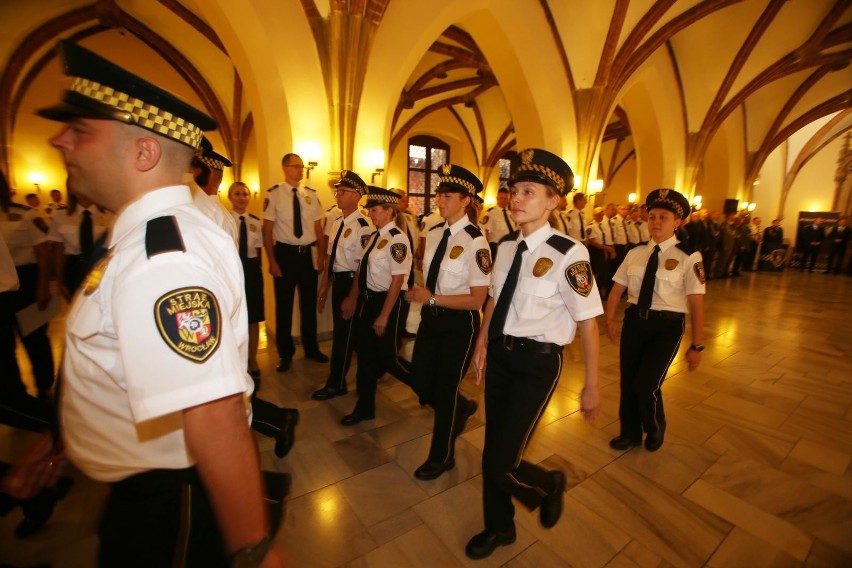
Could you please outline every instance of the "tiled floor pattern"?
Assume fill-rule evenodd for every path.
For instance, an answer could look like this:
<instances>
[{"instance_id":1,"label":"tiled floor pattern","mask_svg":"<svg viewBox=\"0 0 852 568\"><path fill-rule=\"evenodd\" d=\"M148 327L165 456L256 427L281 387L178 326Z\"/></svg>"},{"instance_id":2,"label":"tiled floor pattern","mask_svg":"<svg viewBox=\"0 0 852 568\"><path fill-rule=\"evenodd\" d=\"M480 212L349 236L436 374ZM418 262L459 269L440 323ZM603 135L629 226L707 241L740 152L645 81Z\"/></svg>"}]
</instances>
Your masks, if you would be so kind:
<instances>
[{"instance_id":1,"label":"tiled floor pattern","mask_svg":"<svg viewBox=\"0 0 852 568\"><path fill-rule=\"evenodd\" d=\"M459 566L556 567L700 566L723 567L852 566L852 358L852 282L851 278L788 271L782 274L752 273L742 278L708 283L706 349L700 369L687 373L681 353L663 386L669 423L665 445L654 455L641 448L619 453L608 448L607 440L618 432L618 348L602 337L601 372L602 413L594 427L584 424L578 415L578 393L582 383L581 350L577 344L567 351L563 377L527 453L528 459L565 471L569 480L565 513L556 528L543 530L536 516L517 506L518 541L482 561L472 562L463 555L466 541L482 528L480 463L485 413L482 406L457 442L456 468L432 482L418 482L411 474L428 452L432 416L403 385L388 377L380 381L376 420L346 429L338 420L354 406L354 383L349 395L326 402L311 401L310 392L322 384L327 367L297 357L290 372L277 376L273 351L263 351L263 398L302 410L294 451L283 460L275 459L271 440L258 437L264 468L292 473L293 484L278 541L296 567L446 567ZM106 488L79 476L76 485L41 533L24 542L11 535L21 515L16 512L0 520L0 560L22 566L46 562L57 568L91 566L97 543L94 529ZM4 428L0 432L0 456L11 457L27 443L27 436ZM482 400L482 390L469 375L463 385L464 393Z\"/></svg>"}]
</instances>

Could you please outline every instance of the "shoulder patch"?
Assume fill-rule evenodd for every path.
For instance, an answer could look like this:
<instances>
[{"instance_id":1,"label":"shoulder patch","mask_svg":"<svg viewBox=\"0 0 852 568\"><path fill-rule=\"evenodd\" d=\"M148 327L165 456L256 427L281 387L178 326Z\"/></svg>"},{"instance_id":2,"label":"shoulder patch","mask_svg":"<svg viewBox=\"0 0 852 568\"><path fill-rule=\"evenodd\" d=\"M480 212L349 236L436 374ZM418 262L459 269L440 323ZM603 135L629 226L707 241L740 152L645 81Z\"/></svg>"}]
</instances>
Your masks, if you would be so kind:
<instances>
[{"instance_id":1,"label":"shoulder patch","mask_svg":"<svg viewBox=\"0 0 852 568\"><path fill-rule=\"evenodd\" d=\"M594 280L592 268L588 261L579 261L568 266L565 271L565 276L568 283L574 291L584 297L588 297L592 291Z\"/></svg>"},{"instance_id":2,"label":"shoulder patch","mask_svg":"<svg viewBox=\"0 0 852 568\"><path fill-rule=\"evenodd\" d=\"M369 225L368 221L364 218L359 216L357 219L358 222L361 227L365 227L369 226Z\"/></svg>"},{"instance_id":3,"label":"shoulder patch","mask_svg":"<svg viewBox=\"0 0 852 568\"><path fill-rule=\"evenodd\" d=\"M407 256L407 245L400 243L392 244L390 249L393 260L400 264L403 263Z\"/></svg>"},{"instance_id":4,"label":"shoulder patch","mask_svg":"<svg viewBox=\"0 0 852 568\"><path fill-rule=\"evenodd\" d=\"M499 240L498 245L506 241L512 241L517 240L517 238L519 233L517 230L509 233Z\"/></svg>"},{"instance_id":5,"label":"shoulder patch","mask_svg":"<svg viewBox=\"0 0 852 568\"><path fill-rule=\"evenodd\" d=\"M259 221L260 219L260 218L253 214L249 213L249 217Z\"/></svg>"},{"instance_id":6,"label":"shoulder patch","mask_svg":"<svg viewBox=\"0 0 852 568\"><path fill-rule=\"evenodd\" d=\"M476 251L475 256L476 262L478 267L484 275L488 275L492 271L493 265L490 252L490 249L484 248Z\"/></svg>"},{"instance_id":7,"label":"shoulder patch","mask_svg":"<svg viewBox=\"0 0 852 568\"><path fill-rule=\"evenodd\" d=\"M393 227L387 232L392 236L396 236L400 234L402 234L400 230L398 228L394 227Z\"/></svg>"},{"instance_id":8,"label":"shoulder patch","mask_svg":"<svg viewBox=\"0 0 852 568\"><path fill-rule=\"evenodd\" d=\"M477 226L470 224L465 226L465 230L472 238L476 238L482 236L481 230Z\"/></svg>"},{"instance_id":9,"label":"shoulder patch","mask_svg":"<svg viewBox=\"0 0 852 568\"><path fill-rule=\"evenodd\" d=\"M440 223L430 228L430 232L437 229L443 229L445 224L445 222Z\"/></svg>"},{"instance_id":10,"label":"shoulder patch","mask_svg":"<svg viewBox=\"0 0 852 568\"><path fill-rule=\"evenodd\" d=\"M147 223L145 239L146 253L149 259L156 255L171 252L184 252L186 251L175 216L163 216L151 220Z\"/></svg>"},{"instance_id":11,"label":"shoulder patch","mask_svg":"<svg viewBox=\"0 0 852 568\"><path fill-rule=\"evenodd\" d=\"M701 284L705 284L706 280L706 275L702 260L695 263L693 267L695 274L697 278Z\"/></svg>"},{"instance_id":12,"label":"shoulder patch","mask_svg":"<svg viewBox=\"0 0 852 568\"><path fill-rule=\"evenodd\" d=\"M554 234L545 242L549 245L564 255L573 247L575 243L567 237L558 234Z\"/></svg>"},{"instance_id":13,"label":"shoulder patch","mask_svg":"<svg viewBox=\"0 0 852 568\"><path fill-rule=\"evenodd\" d=\"M215 297L209 290L199 287L188 287L174 290L160 297L155 304L154 310L156 323L161 336L170 349L179 355L196 363L202 363L216 351L219 344L221 325L219 306Z\"/></svg>"}]
</instances>

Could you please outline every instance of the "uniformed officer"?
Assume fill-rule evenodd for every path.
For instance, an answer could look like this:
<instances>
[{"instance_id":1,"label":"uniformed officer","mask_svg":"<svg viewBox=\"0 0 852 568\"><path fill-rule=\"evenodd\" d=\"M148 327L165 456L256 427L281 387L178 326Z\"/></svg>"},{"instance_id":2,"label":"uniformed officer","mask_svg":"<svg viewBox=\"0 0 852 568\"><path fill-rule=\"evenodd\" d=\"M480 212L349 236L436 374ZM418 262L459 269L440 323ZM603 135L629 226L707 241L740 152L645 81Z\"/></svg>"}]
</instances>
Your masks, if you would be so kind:
<instances>
[{"instance_id":1,"label":"uniformed officer","mask_svg":"<svg viewBox=\"0 0 852 568\"><path fill-rule=\"evenodd\" d=\"M223 176L225 167L232 167L232 161L214 151L212 143L204 136L193 160L191 167L194 180L200 191L193 190L193 200L198 207L219 226L231 235L236 245L239 237L237 226L232 216L219 199L218 192Z\"/></svg>"},{"instance_id":2,"label":"uniformed officer","mask_svg":"<svg viewBox=\"0 0 852 568\"><path fill-rule=\"evenodd\" d=\"M257 450L249 429L246 399L253 387L245 368L248 342L242 271L233 239L194 206L189 187L181 183L204 131L217 127L213 119L151 84L70 42L61 42L65 71L74 78L61 103L38 111L43 117L68 123L53 141L69 166L68 189L117 214L108 245L108 254L87 278L70 309L65 334L64 381L60 400L64 442L71 460L87 475L112 485L100 525L100 566L165 566L180 558L189 566L282 566L279 553L271 550Z\"/></svg>"},{"instance_id":3,"label":"uniformed officer","mask_svg":"<svg viewBox=\"0 0 852 568\"><path fill-rule=\"evenodd\" d=\"M585 242L587 237L586 231L587 221L585 217L584 209L588 202L587 196L581 192L574 192L572 199L572 203L573 207L566 213L567 225L568 230L567 234L579 241Z\"/></svg>"},{"instance_id":4,"label":"uniformed officer","mask_svg":"<svg viewBox=\"0 0 852 568\"><path fill-rule=\"evenodd\" d=\"M367 244L373 231L370 221L362 215L358 207L359 202L367 190L366 184L356 173L349 170L342 170L339 178L335 183L335 197L341 214L331 222L330 241L328 245L327 263L322 272L318 301L320 312L324 307L331 287L331 306L334 325L330 370L325 386L311 394L313 399L325 400L346 394L348 390L346 380L354 347L353 318L344 319L341 309L342 304L352 288L358 265L359 254Z\"/></svg>"},{"instance_id":5,"label":"uniformed officer","mask_svg":"<svg viewBox=\"0 0 852 568\"><path fill-rule=\"evenodd\" d=\"M534 429L556 387L562 368L562 350L580 330L584 350L585 380L580 400L583 417L590 422L596 418L598 410L598 365L599 343L596 319L603 311L590 265L587 249L577 241L553 230L547 220L557 206L560 196L571 189L574 174L560 157L541 149L528 149L519 153L510 181L512 211L520 229L501 240L495 261L491 289L473 360L478 379L486 378L485 392L486 420L482 470L485 530L472 538L466 546L466 556L476 559L488 557L496 547L515 542L513 496L532 511L540 507L540 522L546 528L553 527L561 516L565 477L561 470L547 471L521 458Z\"/></svg>"},{"instance_id":6,"label":"uniformed officer","mask_svg":"<svg viewBox=\"0 0 852 568\"><path fill-rule=\"evenodd\" d=\"M415 284L415 271L423 267L417 265L422 263L422 258L418 260L416 254L416 248L420 239L419 228L416 216L409 208L409 199L406 191L398 187L389 189L399 196L399 205L400 212L405 222L405 232L410 244L411 250L415 252L410 273L409 272L408 283L409 289ZM410 305L407 301L402 303L400 316L402 324L398 330L401 338L414 338L415 334L408 331L407 325L410 309Z\"/></svg>"},{"instance_id":7,"label":"uniformed officer","mask_svg":"<svg viewBox=\"0 0 852 568\"><path fill-rule=\"evenodd\" d=\"M509 189L505 187L498 188L497 199L497 203L486 211L486 215L482 220L493 258L496 255L497 245L502 238L516 229L515 223L512 217L509 205Z\"/></svg>"},{"instance_id":8,"label":"uniformed officer","mask_svg":"<svg viewBox=\"0 0 852 568\"><path fill-rule=\"evenodd\" d=\"M692 342L686 354L689 371L695 370L700 362L703 343L705 276L701 255L678 241L675 232L690 212L689 202L682 194L670 189L656 189L649 194L646 201L649 213L650 243L631 250L616 273L606 309L607 330L611 341L615 342L617 333L616 312L623 292L627 289L629 306L625 311L620 347L621 391L619 414L621 426L619 435L610 441L611 448L622 450L641 444L644 431L646 450L657 451L663 443L666 426L661 387L669 367L677 353L684 330L686 312L690 313L692 326Z\"/></svg>"},{"instance_id":9,"label":"uniformed officer","mask_svg":"<svg viewBox=\"0 0 852 568\"><path fill-rule=\"evenodd\" d=\"M432 228L427 235L424 260L425 286L413 286L406 295L407 299L422 303L421 318L412 359L412 385L422 404L427 404L435 410L432 440L427 460L413 473L420 480L433 480L454 466L454 446L457 435L463 431L465 422L477 409L476 401L465 399L459 392L461 382L469 367L473 352L474 339L479 330L480 320L479 310L486 298L491 272L491 258L487 240L475 224L476 214L472 196L482 191L482 183L473 173L459 166L446 164L442 168L436 199L440 213L447 221Z\"/></svg>"},{"instance_id":10,"label":"uniformed officer","mask_svg":"<svg viewBox=\"0 0 852 568\"><path fill-rule=\"evenodd\" d=\"M11 201L11 189L3 176L0 186L0 232L10 252L15 268L15 277L19 282L19 288L2 293L0 320L3 341L0 345L2 364L0 368L0 397L13 395L18 399L28 396L21 380L20 370L15 354L15 335L18 325L15 315L21 309L37 304L43 311L50 301L49 280L50 276L49 249L45 234L39 228L35 211L29 207ZM48 401L54 380L54 363L46 324L21 338L30 361L40 398Z\"/></svg>"},{"instance_id":11,"label":"uniformed officer","mask_svg":"<svg viewBox=\"0 0 852 568\"><path fill-rule=\"evenodd\" d=\"M366 247L358 253L359 264L352 287L341 308L345 320L357 315L355 330L358 365L356 375L358 399L353 411L341 419L341 425L350 426L375 417L375 397L377 380L387 372L406 384L410 384L410 370L399 358L398 327L403 324L400 317L400 306L403 301L412 260L409 241L404 232L404 222L398 210L399 196L393 192L376 186L368 186L366 205L375 229Z\"/></svg>"},{"instance_id":12,"label":"uniformed officer","mask_svg":"<svg viewBox=\"0 0 852 568\"><path fill-rule=\"evenodd\" d=\"M295 344L291 335L294 297L297 287L299 291L301 326L301 339L306 358L325 364L330 359L319 350L317 335L317 269L325 263L325 250L317 250L318 238L323 234L322 223L324 213L315 189L300 185L304 175L304 162L297 154L288 153L281 159L285 180L267 191L267 200L264 206L264 245L270 266L269 270L274 279L276 324L276 340L279 359L277 370L282 373L289 369L295 350ZM315 253L317 257L316 264L313 258Z\"/></svg>"},{"instance_id":13,"label":"uniformed officer","mask_svg":"<svg viewBox=\"0 0 852 568\"><path fill-rule=\"evenodd\" d=\"M53 274L57 281L58 289L65 300L69 302L91 267L96 243L103 238L111 221L111 216L105 211L86 198L78 198L72 194L69 199L70 206L56 213L47 235L47 240L52 243Z\"/></svg>"}]
</instances>

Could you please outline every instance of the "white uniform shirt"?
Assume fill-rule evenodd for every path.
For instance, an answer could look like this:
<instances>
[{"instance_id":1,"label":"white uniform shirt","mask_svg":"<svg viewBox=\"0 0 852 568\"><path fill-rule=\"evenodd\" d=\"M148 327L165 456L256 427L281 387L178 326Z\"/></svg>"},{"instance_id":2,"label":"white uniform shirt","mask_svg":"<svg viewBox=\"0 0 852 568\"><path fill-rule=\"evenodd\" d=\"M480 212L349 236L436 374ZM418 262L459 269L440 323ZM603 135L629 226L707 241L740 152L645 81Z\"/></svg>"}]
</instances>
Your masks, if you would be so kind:
<instances>
[{"instance_id":1,"label":"white uniform shirt","mask_svg":"<svg viewBox=\"0 0 852 568\"><path fill-rule=\"evenodd\" d=\"M96 480L111 482L155 468L176 469L194 464L186 446L182 410L239 393L251 394L253 386L246 370L248 331L242 267L231 238L195 207L188 186L172 186L147 193L126 207L116 218L107 257L91 272L70 308L65 332L64 379L61 401L62 430L68 455L81 470ZM175 246L150 247L145 245L149 222L155 223L163 221L151 235L162 240L174 224L179 250L170 252Z\"/></svg>"},{"instance_id":2,"label":"white uniform shirt","mask_svg":"<svg viewBox=\"0 0 852 568\"><path fill-rule=\"evenodd\" d=\"M515 230L515 224L511 212L507 209L502 208L497 205L488 210L482 220L482 224L485 228L489 242L493 243L497 243L505 236ZM506 220L508 216L508 225Z\"/></svg>"},{"instance_id":3,"label":"white uniform shirt","mask_svg":"<svg viewBox=\"0 0 852 568\"><path fill-rule=\"evenodd\" d=\"M79 238L80 234L80 226L82 222L84 210L88 210L91 216L93 231L93 242L97 242L108 228L111 219L109 214L98 209L94 204L87 208L77 207L73 214L67 214L68 209L58 212L54 217L46 238L50 241L64 244L64 254L69 255L77 255L81 253Z\"/></svg>"},{"instance_id":4,"label":"white uniform shirt","mask_svg":"<svg viewBox=\"0 0 852 568\"><path fill-rule=\"evenodd\" d=\"M628 244L627 236L626 234L625 219L619 215L617 215L607 220L612 230L612 234L615 244L620 245L624 245Z\"/></svg>"},{"instance_id":5,"label":"white uniform shirt","mask_svg":"<svg viewBox=\"0 0 852 568\"><path fill-rule=\"evenodd\" d=\"M640 243L646 243L650 240L650 236L647 222L640 219L633 222L634 227L636 227L639 232Z\"/></svg>"},{"instance_id":6,"label":"white uniform shirt","mask_svg":"<svg viewBox=\"0 0 852 568\"><path fill-rule=\"evenodd\" d=\"M240 218L243 217L246 223L248 242L247 243L247 258L252 259L258 257L258 249L263 247L262 222L258 217L247 212L243 214L237 213L231 209L230 213L237 229L237 238L236 243L239 251L239 236Z\"/></svg>"},{"instance_id":7,"label":"white uniform shirt","mask_svg":"<svg viewBox=\"0 0 852 568\"><path fill-rule=\"evenodd\" d=\"M700 251L688 254L676 246L680 242L673 236L660 244L659 260L651 309L688 313L686 295L705 294L705 274ZM637 304L647 263L656 243L652 241L647 244L630 250L613 278L614 281L627 287L629 303Z\"/></svg>"},{"instance_id":8,"label":"white uniform shirt","mask_svg":"<svg viewBox=\"0 0 852 568\"><path fill-rule=\"evenodd\" d=\"M439 224L445 222L443 218L440 214L437 208L427 216L423 218L421 223L420 230L420 238L425 238L425 236L431 228Z\"/></svg>"},{"instance_id":9,"label":"white uniform shirt","mask_svg":"<svg viewBox=\"0 0 852 568\"><path fill-rule=\"evenodd\" d=\"M599 243L604 245L609 244L605 239L600 226L598 223L593 221L586 226L586 236L587 240L595 240Z\"/></svg>"},{"instance_id":10,"label":"white uniform shirt","mask_svg":"<svg viewBox=\"0 0 852 568\"><path fill-rule=\"evenodd\" d=\"M375 230L369 220L357 209L344 219L342 215L330 223L332 230L330 234L327 252L330 260L336 237L339 227L343 227L337 242L337 250L334 261L333 272L356 272L360 255L369 242L371 235Z\"/></svg>"},{"instance_id":11,"label":"white uniform shirt","mask_svg":"<svg viewBox=\"0 0 852 568\"><path fill-rule=\"evenodd\" d=\"M409 245L408 238L393 222L389 222L375 233L364 249L358 252L358 258L359 264L370 245L375 241L376 245L372 247L368 260L367 288L373 291L380 292L389 290L393 275L403 275L408 276L411 268L413 255ZM401 290L407 290L407 282L404 278Z\"/></svg>"},{"instance_id":12,"label":"white uniform shirt","mask_svg":"<svg viewBox=\"0 0 852 568\"><path fill-rule=\"evenodd\" d=\"M488 243L481 231L465 216L449 227L451 233L443 259L440 263L436 288L432 293L443 295L456 295L469 294L472 287L490 286L492 264ZM447 227L446 222L435 227L427 233L423 267L424 279L428 275L433 257Z\"/></svg>"},{"instance_id":13,"label":"white uniform shirt","mask_svg":"<svg viewBox=\"0 0 852 568\"><path fill-rule=\"evenodd\" d=\"M416 216L409 211L404 211L402 213L406 222L407 236L410 237L412 245L415 249L418 245L420 237L420 232Z\"/></svg>"},{"instance_id":14,"label":"white uniform shirt","mask_svg":"<svg viewBox=\"0 0 852 568\"><path fill-rule=\"evenodd\" d=\"M324 212L324 223L323 227L324 235L327 237L331 236L332 239L334 234L331 232L334 221L339 218L342 214L342 212L338 206L334 204Z\"/></svg>"},{"instance_id":15,"label":"white uniform shirt","mask_svg":"<svg viewBox=\"0 0 852 568\"><path fill-rule=\"evenodd\" d=\"M568 229L568 235L578 240L583 241L586 237L585 232L590 223L585 218L583 210L571 209L566 214ZM581 217L582 219L582 227L581 224Z\"/></svg>"},{"instance_id":16,"label":"white uniform shirt","mask_svg":"<svg viewBox=\"0 0 852 568\"><path fill-rule=\"evenodd\" d=\"M274 241L292 245L310 245L316 242L318 237L315 233L315 221L324 219L324 213L316 191L307 187L296 187L300 205L302 233L301 237L297 238L294 233L293 186L283 182L267 191L267 202L263 214L263 219L274 222L273 235Z\"/></svg>"},{"instance_id":17,"label":"white uniform shirt","mask_svg":"<svg viewBox=\"0 0 852 568\"><path fill-rule=\"evenodd\" d=\"M626 234L629 244L634 245L638 245L641 240L641 235L639 227L631 220L627 220L625 224Z\"/></svg>"},{"instance_id":18,"label":"white uniform shirt","mask_svg":"<svg viewBox=\"0 0 852 568\"><path fill-rule=\"evenodd\" d=\"M0 234L0 292L16 291L19 287L19 282L15 265L4 239L2 231Z\"/></svg>"},{"instance_id":19,"label":"white uniform shirt","mask_svg":"<svg viewBox=\"0 0 852 568\"><path fill-rule=\"evenodd\" d=\"M233 242L237 245L239 236L238 229L233 220L228 209L220 201L218 195L207 195L204 191L197 187L192 190L193 201L199 209L227 233L232 236Z\"/></svg>"},{"instance_id":20,"label":"white uniform shirt","mask_svg":"<svg viewBox=\"0 0 852 568\"><path fill-rule=\"evenodd\" d=\"M554 231L548 223L524 239L529 250L524 253L516 289L508 312L503 334L563 345L570 343L576 334L577 322L603 315L603 309L589 260L588 249L577 241ZM517 233L517 239L505 239L499 245L494 268L490 294L496 303L510 269L521 234ZM547 242L552 238L559 246L570 245L564 253Z\"/></svg>"},{"instance_id":21,"label":"white uniform shirt","mask_svg":"<svg viewBox=\"0 0 852 568\"><path fill-rule=\"evenodd\" d=\"M37 262L35 247L46 241L46 236L35 224L37 216L34 210L27 206L12 203L5 214L0 211L0 231L16 266L32 264Z\"/></svg>"}]
</instances>

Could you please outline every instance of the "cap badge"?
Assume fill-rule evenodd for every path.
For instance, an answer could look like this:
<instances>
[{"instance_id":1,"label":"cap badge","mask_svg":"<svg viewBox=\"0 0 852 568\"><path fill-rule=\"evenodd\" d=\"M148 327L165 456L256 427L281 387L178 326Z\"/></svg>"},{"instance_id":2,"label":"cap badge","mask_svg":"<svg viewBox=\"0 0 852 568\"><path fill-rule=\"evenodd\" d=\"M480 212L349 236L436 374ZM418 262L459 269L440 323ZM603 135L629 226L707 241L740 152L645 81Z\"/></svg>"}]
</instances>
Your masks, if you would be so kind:
<instances>
[{"instance_id":1,"label":"cap badge","mask_svg":"<svg viewBox=\"0 0 852 568\"><path fill-rule=\"evenodd\" d=\"M527 149L522 152L520 157L523 164L528 165L532 162L534 154L534 149Z\"/></svg>"},{"instance_id":2,"label":"cap badge","mask_svg":"<svg viewBox=\"0 0 852 568\"><path fill-rule=\"evenodd\" d=\"M442 174L446 176L451 174L452 168L451 164L444 164L442 167Z\"/></svg>"}]
</instances>

